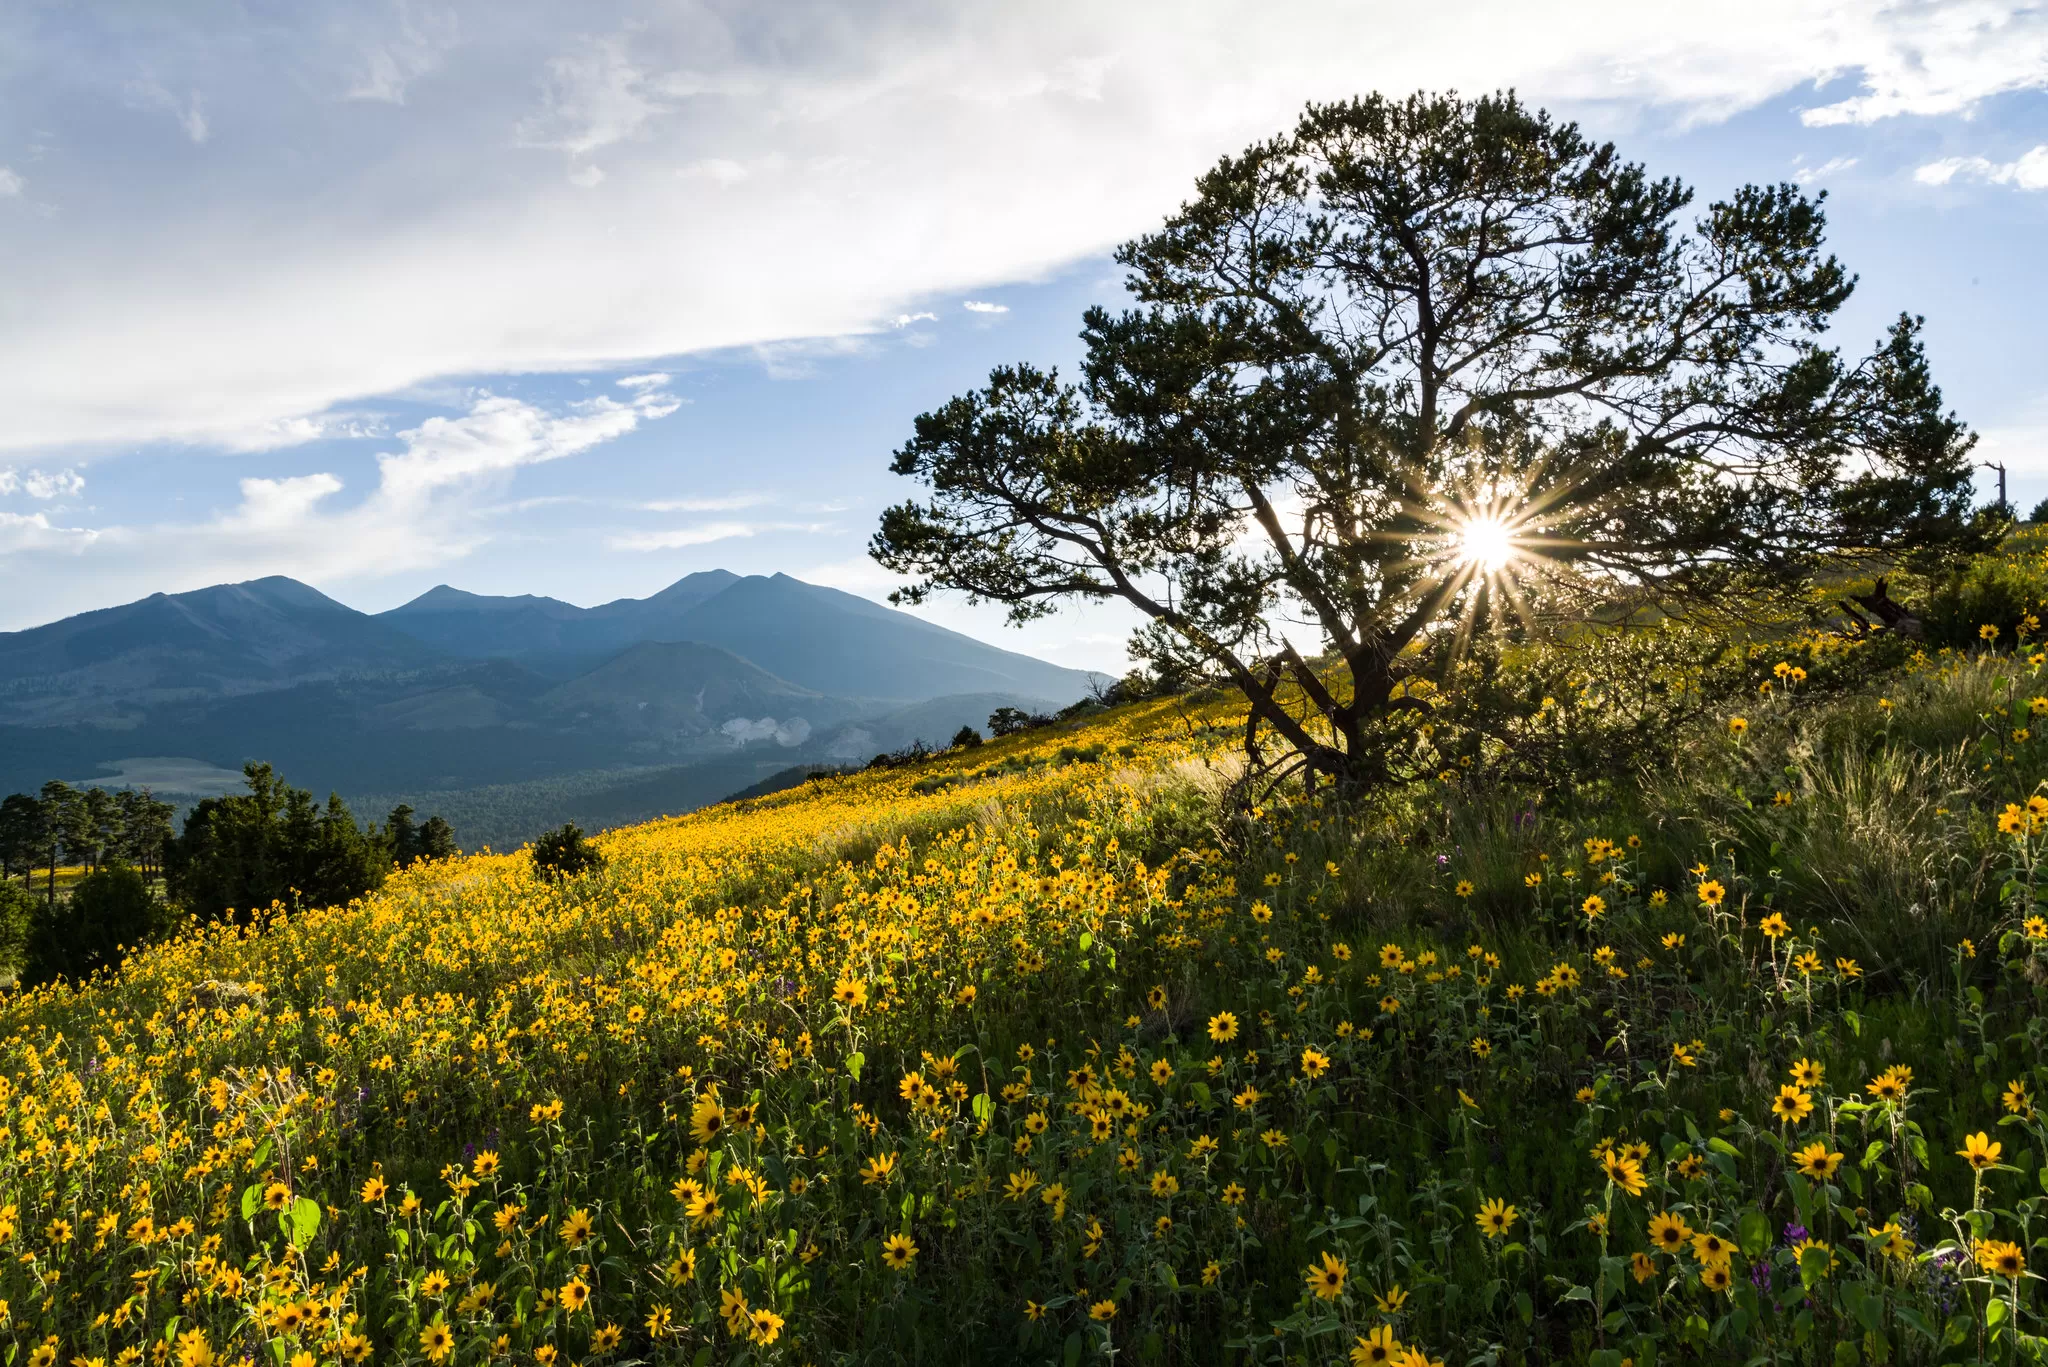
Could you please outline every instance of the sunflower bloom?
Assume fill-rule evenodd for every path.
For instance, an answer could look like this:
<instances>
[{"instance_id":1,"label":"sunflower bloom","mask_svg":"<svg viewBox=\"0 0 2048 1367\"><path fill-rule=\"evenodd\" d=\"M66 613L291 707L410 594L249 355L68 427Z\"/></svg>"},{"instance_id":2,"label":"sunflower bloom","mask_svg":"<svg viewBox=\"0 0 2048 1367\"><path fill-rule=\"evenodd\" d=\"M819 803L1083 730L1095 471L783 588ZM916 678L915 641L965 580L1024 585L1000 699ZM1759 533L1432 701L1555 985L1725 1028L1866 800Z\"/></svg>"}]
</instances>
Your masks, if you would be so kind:
<instances>
[{"instance_id":1,"label":"sunflower bloom","mask_svg":"<svg viewBox=\"0 0 2048 1367\"><path fill-rule=\"evenodd\" d=\"M1981 1172L1997 1164L2002 1153L2002 1144L1989 1139L1988 1133L1981 1131L1965 1138L1965 1147L1957 1152L1973 1170Z\"/></svg>"},{"instance_id":2,"label":"sunflower bloom","mask_svg":"<svg viewBox=\"0 0 2048 1367\"><path fill-rule=\"evenodd\" d=\"M2016 1243L1998 1240L1977 1241L1971 1255L1978 1266L1989 1274L2011 1280L2017 1280L2026 1273L2026 1260L2024 1250Z\"/></svg>"},{"instance_id":3,"label":"sunflower bloom","mask_svg":"<svg viewBox=\"0 0 2048 1367\"><path fill-rule=\"evenodd\" d=\"M1334 1300L1342 1295L1348 1272L1346 1261L1325 1250L1321 1256L1320 1265L1312 1265L1304 1271L1304 1281L1319 1299Z\"/></svg>"},{"instance_id":4,"label":"sunflower bloom","mask_svg":"<svg viewBox=\"0 0 2048 1367\"><path fill-rule=\"evenodd\" d=\"M1647 1187L1641 1165L1637 1160L1621 1152L1610 1150L1600 1156L1607 1178L1628 1195L1633 1197L1642 1195Z\"/></svg>"},{"instance_id":5,"label":"sunflower bloom","mask_svg":"<svg viewBox=\"0 0 2048 1367\"><path fill-rule=\"evenodd\" d=\"M1671 1255L1683 1250L1691 1240L1693 1232L1682 1217L1667 1212L1653 1215L1649 1220L1648 1233L1650 1242L1661 1251Z\"/></svg>"},{"instance_id":6,"label":"sunflower bloom","mask_svg":"<svg viewBox=\"0 0 2048 1367\"><path fill-rule=\"evenodd\" d=\"M1383 1324L1373 1329L1368 1335L1358 1338L1348 1354L1353 1367L1381 1367L1399 1362L1404 1355L1402 1343L1395 1337L1392 1326Z\"/></svg>"},{"instance_id":7,"label":"sunflower bloom","mask_svg":"<svg viewBox=\"0 0 2048 1367\"><path fill-rule=\"evenodd\" d=\"M883 1262L893 1270L900 1272L907 1270L921 1251L908 1234L898 1233L889 1236L882 1245Z\"/></svg>"}]
</instances>

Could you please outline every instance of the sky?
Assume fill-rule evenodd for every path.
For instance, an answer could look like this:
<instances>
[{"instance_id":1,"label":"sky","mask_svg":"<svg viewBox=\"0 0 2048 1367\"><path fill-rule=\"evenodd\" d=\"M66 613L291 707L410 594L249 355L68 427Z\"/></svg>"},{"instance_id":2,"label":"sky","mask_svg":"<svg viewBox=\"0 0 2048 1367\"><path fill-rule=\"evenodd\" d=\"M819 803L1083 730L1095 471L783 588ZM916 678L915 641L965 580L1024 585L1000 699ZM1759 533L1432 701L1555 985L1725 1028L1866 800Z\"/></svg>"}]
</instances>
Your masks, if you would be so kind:
<instances>
[{"instance_id":1,"label":"sky","mask_svg":"<svg viewBox=\"0 0 2048 1367\"><path fill-rule=\"evenodd\" d=\"M887 470L915 417L1014 360L1072 368L1082 309L1123 297L1114 245L1158 225L1215 159L1287 128L1306 101L1418 89L1516 90L1714 200L1746 182L1792 181L1828 195L1831 246L1861 281L1838 326L1845 350L1864 351L1901 309L1924 314L1935 375L2024 510L2048 489L2048 7L1972 0L1341 4L1318 0L993 4L525 0L18 0L0 9L0 632L161 592L284 573L373 612L438 585L594 602L648 594L697 569L780 572L883 599L893 583L864 553L880 509L917 491ZM946 626L1066 664L1120 671L1129 616L1080 609L1013 631L996 610L944 599L921 611Z\"/></svg>"}]
</instances>

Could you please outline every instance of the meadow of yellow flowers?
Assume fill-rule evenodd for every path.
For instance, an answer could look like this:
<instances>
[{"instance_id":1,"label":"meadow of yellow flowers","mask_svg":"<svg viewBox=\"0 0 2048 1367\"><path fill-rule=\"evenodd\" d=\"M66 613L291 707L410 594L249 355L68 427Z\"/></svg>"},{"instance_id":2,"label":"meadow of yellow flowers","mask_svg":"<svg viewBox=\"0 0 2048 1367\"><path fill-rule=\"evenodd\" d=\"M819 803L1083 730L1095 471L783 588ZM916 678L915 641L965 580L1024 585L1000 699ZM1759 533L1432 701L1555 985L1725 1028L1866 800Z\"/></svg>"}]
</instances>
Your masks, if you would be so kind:
<instances>
[{"instance_id":1,"label":"meadow of yellow flowers","mask_svg":"<svg viewBox=\"0 0 2048 1367\"><path fill-rule=\"evenodd\" d=\"M1990 654L1923 659L1912 676L1802 712L1804 664L1760 658L1757 702L1702 733L1686 773L1571 808L1460 785L1358 805L1298 791L1226 801L1243 716L1226 701L1160 700L990 745L607 834L602 871L548 882L523 854L475 856L406 871L362 903L191 930L88 985L44 988L0 1002L0 1361L11 1364L900 1362L923 1360L1374 1363L2039 1361L2038 1244L2048 1178L2038 1113L2048 952L2034 863L2048 830L2022 719L2043 662Z\"/></svg>"}]
</instances>

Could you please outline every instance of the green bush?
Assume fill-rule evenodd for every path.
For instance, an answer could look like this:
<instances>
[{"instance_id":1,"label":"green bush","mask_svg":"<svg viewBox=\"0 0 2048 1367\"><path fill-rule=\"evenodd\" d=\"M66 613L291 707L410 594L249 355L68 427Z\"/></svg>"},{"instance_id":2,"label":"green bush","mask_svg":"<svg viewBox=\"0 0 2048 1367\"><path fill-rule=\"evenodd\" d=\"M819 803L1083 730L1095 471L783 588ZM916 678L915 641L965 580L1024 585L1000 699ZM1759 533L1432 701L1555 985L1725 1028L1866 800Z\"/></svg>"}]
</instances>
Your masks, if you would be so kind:
<instances>
[{"instance_id":1,"label":"green bush","mask_svg":"<svg viewBox=\"0 0 2048 1367\"><path fill-rule=\"evenodd\" d=\"M118 964L126 950L136 949L161 935L169 923L166 911L140 873L124 865L109 865L83 879L72 889L69 898L38 910L29 939L25 981L42 982L61 977L77 980Z\"/></svg>"},{"instance_id":2,"label":"green bush","mask_svg":"<svg viewBox=\"0 0 2048 1367\"><path fill-rule=\"evenodd\" d=\"M0 878L0 980L17 976L23 971L30 930L42 900L11 879Z\"/></svg>"},{"instance_id":3,"label":"green bush","mask_svg":"<svg viewBox=\"0 0 2048 1367\"><path fill-rule=\"evenodd\" d=\"M1981 644L1983 627L1996 627L1998 644L2040 638L2042 618L2048 617L2048 529L2022 531L2010 537L2000 554L1974 557L1929 582L1921 614L1930 646L1968 648ZM2036 619L2029 627L2027 617Z\"/></svg>"},{"instance_id":4,"label":"green bush","mask_svg":"<svg viewBox=\"0 0 2048 1367\"><path fill-rule=\"evenodd\" d=\"M562 827L548 833L533 844L531 855L535 869L542 877L554 880L571 878L604 865L604 857L587 840L582 830L572 823L565 823Z\"/></svg>"}]
</instances>

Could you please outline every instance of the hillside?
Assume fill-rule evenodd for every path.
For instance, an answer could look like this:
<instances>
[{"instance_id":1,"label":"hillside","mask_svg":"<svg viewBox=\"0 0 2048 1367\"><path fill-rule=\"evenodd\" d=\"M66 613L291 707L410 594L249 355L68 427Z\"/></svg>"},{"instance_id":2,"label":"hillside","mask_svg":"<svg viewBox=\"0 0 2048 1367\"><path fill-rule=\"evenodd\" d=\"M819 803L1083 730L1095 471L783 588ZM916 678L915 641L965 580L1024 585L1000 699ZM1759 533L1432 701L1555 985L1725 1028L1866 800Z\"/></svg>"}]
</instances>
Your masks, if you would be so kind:
<instances>
[{"instance_id":1,"label":"hillside","mask_svg":"<svg viewBox=\"0 0 2048 1367\"><path fill-rule=\"evenodd\" d=\"M1730 700L1681 723L1666 753L1607 744L1611 778L1543 794L1456 774L1352 804L1286 789L1242 809L1220 801L1241 754L1241 715L1229 701L1172 700L604 835L602 871L550 884L520 855L476 856L403 874L366 902L283 918L257 933L196 929L83 990L49 989L0 1005L0 1072L23 1143L0 1172L17 1244L0 1277L19 1332L108 1360L156 1331L103 1314L149 1277L187 1286L178 1330L213 1352L673 1362L931 1360L1241 1362L1256 1342L1288 1360L1571 1362L1695 1359L1958 1361L2038 1314L2032 1286L1996 1272L2043 1169L2039 1024L2048 955L2032 874L2048 830L2023 804L2048 767L2026 718L2048 682L2040 656L1942 652L1899 661L1820 639L1733 652ZM1593 754L1632 725L1626 677L1567 706ZM80 1299L38 1295L47 1268Z\"/></svg>"}]
</instances>

